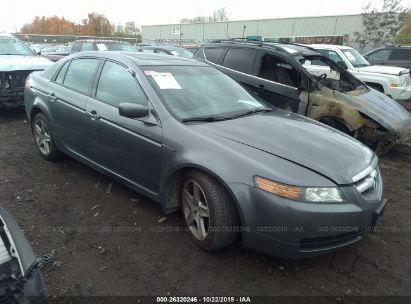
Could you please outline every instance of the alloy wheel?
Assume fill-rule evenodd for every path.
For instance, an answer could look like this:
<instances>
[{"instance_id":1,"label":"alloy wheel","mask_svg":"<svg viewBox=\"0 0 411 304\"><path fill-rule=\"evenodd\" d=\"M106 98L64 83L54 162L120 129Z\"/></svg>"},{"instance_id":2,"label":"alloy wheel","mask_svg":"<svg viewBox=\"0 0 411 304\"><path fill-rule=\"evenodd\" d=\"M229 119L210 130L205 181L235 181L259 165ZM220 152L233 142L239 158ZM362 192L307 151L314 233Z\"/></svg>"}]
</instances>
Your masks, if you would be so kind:
<instances>
[{"instance_id":1,"label":"alloy wheel","mask_svg":"<svg viewBox=\"0 0 411 304\"><path fill-rule=\"evenodd\" d=\"M200 185L194 180L189 180L184 184L183 191L183 200L182 204L184 217L189 230L192 234L197 240L202 241L206 239L208 235L209 231L210 215L206 197L203 190Z\"/></svg>"},{"instance_id":2,"label":"alloy wheel","mask_svg":"<svg viewBox=\"0 0 411 304\"><path fill-rule=\"evenodd\" d=\"M47 155L50 154L51 148L51 138L49 130L45 122L41 119L37 119L34 125L34 138L35 136L36 143L39 149L43 155Z\"/></svg>"}]
</instances>

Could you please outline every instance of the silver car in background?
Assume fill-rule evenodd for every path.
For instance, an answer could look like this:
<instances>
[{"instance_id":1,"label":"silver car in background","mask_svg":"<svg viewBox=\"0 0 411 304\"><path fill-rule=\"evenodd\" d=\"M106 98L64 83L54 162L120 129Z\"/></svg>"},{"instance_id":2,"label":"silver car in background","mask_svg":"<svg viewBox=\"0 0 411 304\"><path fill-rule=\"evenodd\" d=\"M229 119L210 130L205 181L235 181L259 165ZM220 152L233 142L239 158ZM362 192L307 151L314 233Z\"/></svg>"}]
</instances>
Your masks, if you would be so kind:
<instances>
[{"instance_id":1,"label":"silver car in background","mask_svg":"<svg viewBox=\"0 0 411 304\"><path fill-rule=\"evenodd\" d=\"M40 57L31 49L22 42L10 34L0 33L0 108L4 105L13 105L22 106L24 103L24 88L26 79L31 72L43 70L53 64L50 60Z\"/></svg>"}]
</instances>

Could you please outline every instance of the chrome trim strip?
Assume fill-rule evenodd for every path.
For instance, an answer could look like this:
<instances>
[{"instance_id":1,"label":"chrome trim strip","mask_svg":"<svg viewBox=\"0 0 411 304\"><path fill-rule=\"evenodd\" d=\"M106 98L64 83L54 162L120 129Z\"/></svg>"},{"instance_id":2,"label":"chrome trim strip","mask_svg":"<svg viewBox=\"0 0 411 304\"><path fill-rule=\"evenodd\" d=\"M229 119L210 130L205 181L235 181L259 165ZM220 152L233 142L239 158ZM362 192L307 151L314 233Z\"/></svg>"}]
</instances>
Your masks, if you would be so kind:
<instances>
[{"instance_id":1,"label":"chrome trim strip","mask_svg":"<svg viewBox=\"0 0 411 304\"><path fill-rule=\"evenodd\" d=\"M372 172L376 167L378 163L378 158L376 155L375 157L369 166L370 167L368 167L353 177L352 178L353 183L355 183L362 179Z\"/></svg>"}]
</instances>

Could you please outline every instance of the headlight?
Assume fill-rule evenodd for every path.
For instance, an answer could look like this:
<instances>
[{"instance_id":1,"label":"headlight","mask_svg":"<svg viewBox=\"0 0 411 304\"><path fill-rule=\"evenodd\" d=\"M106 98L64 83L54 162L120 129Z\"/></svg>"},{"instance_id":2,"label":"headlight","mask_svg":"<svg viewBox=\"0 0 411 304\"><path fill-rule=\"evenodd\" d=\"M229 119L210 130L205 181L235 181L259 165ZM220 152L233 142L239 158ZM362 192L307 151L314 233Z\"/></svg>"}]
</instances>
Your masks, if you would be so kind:
<instances>
[{"instance_id":1,"label":"headlight","mask_svg":"<svg viewBox=\"0 0 411 304\"><path fill-rule=\"evenodd\" d=\"M256 187L267 192L269 192L278 196L297 201L311 202L315 202L334 203L343 202L342 195L338 187L304 187L292 186L276 182L260 177L255 177L254 180Z\"/></svg>"}]
</instances>

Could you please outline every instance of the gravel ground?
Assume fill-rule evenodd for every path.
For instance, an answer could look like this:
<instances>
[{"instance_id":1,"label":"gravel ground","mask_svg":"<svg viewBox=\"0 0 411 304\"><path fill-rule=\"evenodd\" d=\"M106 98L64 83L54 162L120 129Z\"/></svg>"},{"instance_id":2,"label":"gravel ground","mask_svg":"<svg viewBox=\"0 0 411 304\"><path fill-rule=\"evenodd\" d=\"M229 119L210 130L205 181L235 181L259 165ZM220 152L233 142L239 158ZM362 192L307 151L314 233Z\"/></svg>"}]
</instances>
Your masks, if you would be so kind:
<instances>
[{"instance_id":1,"label":"gravel ground","mask_svg":"<svg viewBox=\"0 0 411 304\"><path fill-rule=\"evenodd\" d=\"M294 261L280 260L241 248L240 244L216 253L206 253L197 248L184 230L183 221L179 212L165 217L157 204L111 180L74 160L67 157L55 163L44 161L35 149L33 139L22 111L1 109L0 117L0 206L9 209L24 230L37 255L53 254L53 259L43 271L51 296L84 295L229 295L324 295L336 297L362 295L411 295L411 207L409 198L411 193L411 145L401 146L382 157L380 164L385 181L386 196L390 200L376 234L371 234L358 244L318 258Z\"/></svg>"}]
</instances>

